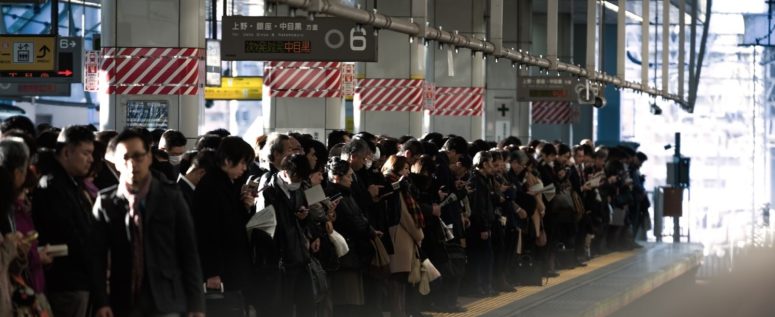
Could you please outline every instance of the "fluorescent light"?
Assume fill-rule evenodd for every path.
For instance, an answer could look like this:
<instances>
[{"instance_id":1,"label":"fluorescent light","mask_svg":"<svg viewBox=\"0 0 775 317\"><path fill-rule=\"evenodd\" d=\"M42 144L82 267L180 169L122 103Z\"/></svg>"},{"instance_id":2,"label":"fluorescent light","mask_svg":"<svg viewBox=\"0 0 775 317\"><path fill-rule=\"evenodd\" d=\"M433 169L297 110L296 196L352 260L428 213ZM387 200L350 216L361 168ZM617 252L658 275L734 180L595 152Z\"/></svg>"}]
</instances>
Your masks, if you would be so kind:
<instances>
[{"instance_id":1,"label":"fluorescent light","mask_svg":"<svg viewBox=\"0 0 775 317\"><path fill-rule=\"evenodd\" d=\"M616 13L620 12L619 11L619 6L604 0L602 2L602 3L604 7ZM629 11L625 11L625 15L629 18L639 23L643 21L643 18Z\"/></svg>"}]
</instances>

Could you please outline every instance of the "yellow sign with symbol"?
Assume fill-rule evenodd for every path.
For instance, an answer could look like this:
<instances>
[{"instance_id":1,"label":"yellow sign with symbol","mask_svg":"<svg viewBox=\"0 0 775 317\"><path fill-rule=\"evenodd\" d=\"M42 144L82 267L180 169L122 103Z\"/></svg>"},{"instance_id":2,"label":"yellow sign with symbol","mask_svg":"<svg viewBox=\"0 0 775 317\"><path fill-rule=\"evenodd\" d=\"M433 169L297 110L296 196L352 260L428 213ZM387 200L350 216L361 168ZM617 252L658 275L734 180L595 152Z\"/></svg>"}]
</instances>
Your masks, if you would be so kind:
<instances>
[{"instance_id":1,"label":"yellow sign with symbol","mask_svg":"<svg viewBox=\"0 0 775 317\"><path fill-rule=\"evenodd\" d=\"M205 99L212 100L262 100L263 77L222 77L221 87L205 87Z\"/></svg>"},{"instance_id":2,"label":"yellow sign with symbol","mask_svg":"<svg viewBox=\"0 0 775 317\"><path fill-rule=\"evenodd\" d=\"M55 37L8 37L4 36L0 38L0 71L50 71L55 70L56 52Z\"/></svg>"}]
</instances>

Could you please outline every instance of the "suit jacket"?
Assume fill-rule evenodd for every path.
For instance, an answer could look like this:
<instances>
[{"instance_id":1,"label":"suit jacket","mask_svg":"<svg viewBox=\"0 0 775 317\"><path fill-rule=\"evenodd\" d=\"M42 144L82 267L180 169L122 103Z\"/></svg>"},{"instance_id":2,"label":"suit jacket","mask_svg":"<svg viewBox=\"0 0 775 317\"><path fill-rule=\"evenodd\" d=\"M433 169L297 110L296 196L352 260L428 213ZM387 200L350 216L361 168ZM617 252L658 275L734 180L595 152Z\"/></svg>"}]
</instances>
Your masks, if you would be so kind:
<instances>
[{"instance_id":1,"label":"suit jacket","mask_svg":"<svg viewBox=\"0 0 775 317\"><path fill-rule=\"evenodd\" d=\"M91 290L90 279L91 274L90 239L94 222L91 212L92 205L79 182L70 176L58 162L54 160L51 173L41 178L32 198L32 214L34 223L39 233L39 245L53 244L67 244L69 252L69 256L57 258L52 265L46 272L47 290L52 292L73 291L87 291Z\"/></svg>"},{"instance_id":2,"label":"suit jacket","mask_svg":"<svg viewBox=\"0 0 775 317\"><path fill-rule=\"evenodd\" d=\"M157 311L163 313L204 312L204 296L202 286L202 277L193 223L189 210L176 184L168 181L161 180L154 174L142 213L143 221L144 275L145 290L149 290ZM131 296L132 250L127 219L129 208L126 198L116 192L119 187L115 186L101 191L93 211L97 221L95 228L95 245L94 260L95 274L93 278L97 286L92 297L96 307L110 305L115 311L130 311L133 307L129 300ZM110 250L110 295L106 293L107 258Z\"/></svg>"},{"instance_id":3,"label":"suit jacket","mask_svg":"<svg viewBox=\"0 0 775 317\"><path fill-rule=\"evenodd\" d=\"M178 179L177 183L185 201L190 211L193 207L195 188L192 188L190 184L181 178L185 177L181 175Z\"/></svg>"},{"instance_id":4,"label":"suit jacket","mask_svg":"<svg viewBox=\"0 0 775 317\"><path fill-rule=\"evenodd\" d=\"M193 211L197 232L203 273L205 278L220 276L227 290L241 290L249 284L251 261L246 225L250 217L249 210L241 203L241 183L233 182L224 171L219 168L213 168L207 172L198 184L195 193Z\"/></svg>"}]
</instances>

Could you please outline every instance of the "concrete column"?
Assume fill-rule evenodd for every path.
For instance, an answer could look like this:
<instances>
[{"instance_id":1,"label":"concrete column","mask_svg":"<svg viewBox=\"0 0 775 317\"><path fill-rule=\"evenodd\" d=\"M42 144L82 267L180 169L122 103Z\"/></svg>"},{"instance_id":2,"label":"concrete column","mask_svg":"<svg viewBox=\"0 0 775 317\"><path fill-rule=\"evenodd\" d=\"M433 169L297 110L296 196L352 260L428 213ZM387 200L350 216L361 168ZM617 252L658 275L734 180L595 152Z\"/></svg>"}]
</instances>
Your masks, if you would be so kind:
<instances>
[{"instance_id":1,"label":"concrete column","mask_svg":"<svg viewBox=\"0 0 775 317\"><path fill-rule=\"evenodd\" d=\"M484 87L485 77L485 62L481 53L472 54L471 50L460 48L457 53L453 53L453 60L454 76L449 76L447 49L455 49L450 47L446 47L442 50L434 49L435 71L434 78L437 87ZM440 26L445 30L454 31L481 39L486 38L486 27L484 19L487 2L478 0L448 0L446 1L435 1L434 8L435 25ZM484 138L483 116L466 117L456 116L431 116L430 125L432 131L444 134L455 134L470 140ZM485 114L492 105L485 101Z\"/></svg>"},{"instance_id":2,"label":"concrete column","mask_svg":"<svg viewBox=\"0 0 775 317\"><path fill-rule=\"evenodd\" d=\"M524 51L529 51L532 49L533 37L533 0L515 0L517 3L517 22L516 26L517 30L517 48ZM530 130L531 119L530 102L519 102L517 107L518 111L514 111L517 115L514 122L517 127L512 127L512 131L516 130L517 136L525 143L529 142L532 137ZM528 76L530 72L526 69L517 72L521 76Z\"/></svg>"},{"instance_id":3,"label":"concrete column","mask_svg":"<svg viewBox=\"0 0 775 317\"><path fill-rule=\"evenodd\" d=\"M204 51L205 43L205 0L178 0L164 1L142 0L103 0L102 5L102 48L154 47L159 48L198 48ZM133 100L164 101L168 103L168 116L169 128L177 129L190 138L195 138L200 134L199 127L201 122L204 102L204 90L202 85L196 95L120 95L104 93L99 93L100 107L100 128L122 130L126 125L126 103ZM200 82L204 84L204 64L200 62L199 73Z\"/></svg>"},{"instance_id":4,"label":"concrete column","mask_svg":"<svg viewBox=\"0 0 775 317\"><path fill-rule=\"evenodd\" d=\"M358 63L358 78L385 79L412 79L421 80L425 79L426 67L426 48L421 38L412 38L410 43L410 36L392 31L380 31L378 38L378 63ZM410 135L418 137L427 132L424 126L423 112L395 111L361 111L354 105L355 130L394 136ZM427 15L427 0L398 0L394 1L377 1L377 8L378 12L397 18L412 18L419 22L425 19ZM366 9L374 9L374 1L366 1Z\"/></svg>"}]
</instances>

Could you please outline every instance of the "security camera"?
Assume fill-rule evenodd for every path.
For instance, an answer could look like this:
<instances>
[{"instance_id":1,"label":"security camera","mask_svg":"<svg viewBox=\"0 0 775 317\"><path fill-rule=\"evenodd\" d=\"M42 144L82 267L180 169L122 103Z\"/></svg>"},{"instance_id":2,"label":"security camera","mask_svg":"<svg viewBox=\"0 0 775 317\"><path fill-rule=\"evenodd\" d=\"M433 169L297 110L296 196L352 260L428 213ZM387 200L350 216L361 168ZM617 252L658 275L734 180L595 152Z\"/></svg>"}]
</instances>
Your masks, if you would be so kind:
<instances>
[{"instance_id":1,"label":"security camera","mask_svg":"<svg viewBox=\"0 0 775 317\"><path fill-rule=\"evenodd\" d=\"M599 109L605 107L607 103L607 101L605 97L601 95L597 95L594 97L594 101L593 105L594 107Z\"/></svg>"}]
</instances>

